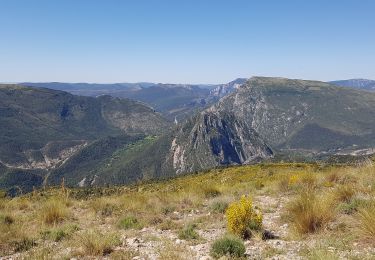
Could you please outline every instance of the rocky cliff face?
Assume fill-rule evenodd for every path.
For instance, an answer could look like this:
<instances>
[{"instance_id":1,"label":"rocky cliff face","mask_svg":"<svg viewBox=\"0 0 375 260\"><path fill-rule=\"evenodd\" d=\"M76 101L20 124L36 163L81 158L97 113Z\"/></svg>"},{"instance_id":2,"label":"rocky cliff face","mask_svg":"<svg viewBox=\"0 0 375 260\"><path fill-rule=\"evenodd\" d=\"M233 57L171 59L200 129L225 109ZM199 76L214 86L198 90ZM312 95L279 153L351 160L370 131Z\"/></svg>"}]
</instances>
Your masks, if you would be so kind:
<instances>
[{"instance_id":1,"label":"rocky cliff face","mask_svg":"<svg viewBox=\"0 0 375 260\"><path fill-rule=\"evenodd\" d=\"M239 78L225 84L221 84L214 87L209 93L211 98L213 97L220 98L225 96L233 92L237 89L244 83L246 82L246 79L244 78Z\"/></svg>"},{"instance_id":2,"label":"rocky cliff face","mask_svg":"<svg viewBox=\"0 0 375 260\"><path fill-rule=\"evenodd\" d=\"M200 113L196 116L188 120L183 126L179 128L172 142L170 151L173 168L177 173L190 172L214 167L222 165L245 164L261 159L267 158L272 156L272 151L259 136L253 128L245 122L238 120L231 112L223 111L217 111L213 107Z\"/></svg>"}]
</instances>

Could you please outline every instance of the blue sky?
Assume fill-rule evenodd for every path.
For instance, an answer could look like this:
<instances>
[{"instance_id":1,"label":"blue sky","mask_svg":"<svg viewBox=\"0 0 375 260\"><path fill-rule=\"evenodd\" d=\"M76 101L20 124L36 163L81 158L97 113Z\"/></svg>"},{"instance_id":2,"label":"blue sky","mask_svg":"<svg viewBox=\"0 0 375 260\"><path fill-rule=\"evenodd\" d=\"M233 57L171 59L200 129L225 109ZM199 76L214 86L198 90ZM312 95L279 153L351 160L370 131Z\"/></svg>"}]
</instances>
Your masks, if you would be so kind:
<instances>
[{"instance_id":1,"label":"blue sky","mask_svg":"<svg viewBox=\"0 0 375 260\"><path fill-rule=\"evenodd\" d=\"M111 0L0 0L0 82L47 81L82 82L135 82L140 81L182 83L223 83L238 77L248 77L256 75L325 80L356 78L375 78L375 1L369 0L280 0L246 1L194 0L186 1L148 0L121 1Z\"/></svg>"}]
</instances>

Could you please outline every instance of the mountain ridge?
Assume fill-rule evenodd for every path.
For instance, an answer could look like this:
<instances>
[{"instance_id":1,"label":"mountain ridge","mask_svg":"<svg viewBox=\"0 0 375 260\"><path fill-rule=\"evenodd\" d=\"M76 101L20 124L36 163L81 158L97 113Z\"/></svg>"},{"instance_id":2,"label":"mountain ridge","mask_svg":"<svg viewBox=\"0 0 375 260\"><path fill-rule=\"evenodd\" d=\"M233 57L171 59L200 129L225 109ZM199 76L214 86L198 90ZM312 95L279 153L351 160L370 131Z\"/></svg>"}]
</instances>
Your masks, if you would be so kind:
<instances>
[{"instance_id":1,"label":"mountain ridge","mask_svg":"<svg viewBox=\"0 0 375 260\"><path fill-rule=\"evenodd\" d=\"M357 79L339 80L328 82L330 83L339 86L348 87L370 91L375 91L375 80L371 80L367 79L355 78Z\"/></svg>"},{"instance_id":2,"label":"mountain ridge","mask_svg":"<svg viewBox=\"0 0 375 260\"><path fill-rule=\"evenodd\" d=\"M230 165L250 164L266 160L298 155L302 158L316 159L327 158L331 155L355 154L359 151L369 151L375 147L375 93L335 86L325 82L265 77L252 77L230 93L183 120L175 128L168 123L158 126L159 118L151 108L146 108L140 103L107 96L92 98L100 108L111 112L109 116L102 112L99 113L112 128L123 130L114 134L102 132L91 141L79 143L77 139L71 140L70 149L76 145L77 149L60 164L44 173L36 170L22 174L21 169L9 169L1 176L9 181L11 174L22 180L27 180L40 186L41 180L46 179L48 185L58 185L63 178L68 186L87 186L122 185L154 179L164 179L179 175ZM28 153L34 158L39 158L41 153L58 154L65 149L50 147ZM156 121L140 120L135 106L147 110ZM60 104L59 115L67 120L75 115L70 107L66 112ZM77 97L67 93L56 92L58 97L66 95L73 98L85 100L89 97ZM148 131L134 131L137 122L140 126L149 126ZM132 127L128 127L129 120L136 121ZM159 132L150 132L156 125ZM128 115L129 110L137 116ZM0 169L4 172L4 165Z\"/></svg>"}]
</instances>

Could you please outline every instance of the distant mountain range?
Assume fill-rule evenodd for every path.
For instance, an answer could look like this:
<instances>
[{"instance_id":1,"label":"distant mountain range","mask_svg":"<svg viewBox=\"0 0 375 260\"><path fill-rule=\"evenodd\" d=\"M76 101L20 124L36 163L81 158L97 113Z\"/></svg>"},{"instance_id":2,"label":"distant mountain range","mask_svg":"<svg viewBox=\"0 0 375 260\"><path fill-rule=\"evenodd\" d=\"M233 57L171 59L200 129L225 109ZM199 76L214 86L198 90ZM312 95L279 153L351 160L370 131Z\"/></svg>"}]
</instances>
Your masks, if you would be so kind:
<instances>
[{"instance_id":1,"label":"distant mountain range","mask_svg":"<svg viewBox=\"0 0 375 260\"><path fill-rule=\"evenodd\" d=\"M206 84L188 85L190 84L172 84L150 83L127 83L105 84L71 83L62 83L58 82L44 83L34 83L28 82L19 84L24 86L41 87L58 90L66 91L76 95L96 97L102 95L109 95L115 97L128 98L144 102L151 106L157 111L161 112L164 116L170 120L176 118L179 120L183 119L195 112L202 109L215 102L220 98L232 92L247 80L245 79L237 79L233 81L225 84L210 85Z\"/></svg>"},{"instance_id":2,"label":"distant mountain range","mask_svg":"<svg viewBox=\"0 0 375 260\"><path fill-rule=\"evenodd\" d=\"M329 82L330 83L339 86L348 87L365 90L374 91L375 91L375 80L361 79L351 79L347 80L343 80L333 81Z\"/></svg>"},{"instance_id":3,"label":"distant mountain range","mask_svg":"<svg viewBox=\"0 0 375 260\"><path fill-rule=\"evenodd\" d=\"M69 92L75 95L97 97L103 95L109 95L115 97L128 98L144 102L162 114L170 121L176 119L180 121L193 114L213 104L223 97L231 93L244 83L246 82L246 78L238 78L228 83L212 85L208 84L169 84L142 82L138 83L125 83L105 84L83 83L63 83L59 82L41 83L29 82L21 83L19 85L37 87L41 87ZM353 79L328 82L335 85L366 90L375 91L375 81L362 79Z\"/></svg>"},{"instance_id":4,"label":"distant mountain range","mask_svg":"<svg viewBox=\"0 0 375 260\"><path fill-rule=\"evenodd\" d=\"M239 79L227 84L210 86L139 83L124 87L120 85L100 86L95 85L88 93L98 97L77 96L63 91L44 88L13 85L0 85L0 188L7 189L14 194L44 185L59 185L63 179L68 186L92 186L128 184L153 179L166 178L225 165L246 164L296 154L304 158L319 158L331 155L372 153L375 143L375 93L349 88L345 88L322 82L261 77L254 77L247 80ZM143 95L143 102L103 95L108 92L120 96L124 93L129 94L136 93L131 97L140 99ZM159 105L165 117L146 105L145 101ZM176 126L166 118L174 115L182 118ZM189 102L198 98L205 99L200 105L185 106ZM72 85L70 91L86 91L87 86ZM55 88L62 88L61 83L52 83ZM179 108L181 113L174 111Z\"/></svg>"}]
</instances>

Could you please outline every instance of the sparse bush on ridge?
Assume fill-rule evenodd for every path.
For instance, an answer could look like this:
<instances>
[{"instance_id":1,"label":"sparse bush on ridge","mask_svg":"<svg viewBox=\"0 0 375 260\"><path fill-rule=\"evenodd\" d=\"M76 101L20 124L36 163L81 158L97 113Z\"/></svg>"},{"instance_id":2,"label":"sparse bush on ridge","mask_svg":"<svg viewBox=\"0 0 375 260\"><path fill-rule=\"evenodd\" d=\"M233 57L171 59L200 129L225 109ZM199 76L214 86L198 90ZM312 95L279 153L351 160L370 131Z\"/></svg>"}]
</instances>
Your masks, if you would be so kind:
<instances>
[{"instance_id":1,"label":"sparse bush on ridge","mask_svg":"<svg viewBox=\"0 0 375 260\"><path fill-rule=\"evenodd\" d=\"M247 238L251 236L251 230L260 230L262 226L262 217L261 213L256 211L253 207L252 200L244 196L238 201L234 202L229 205L226 211L227 225L228 231L243 238Z\"/></svg>"},{"instance_id":2,"label":"sparse bush on ridge","mask_svg":"<svg viewBox=\"0 0 375 260\"><path fill-rule=\"evenodd\" d=\"M246 251L243 241L239 238L235 236L231 235L226 235L214 241L211 247L210 254L213 257L217 259L223 257L228 256L226 257L237 258L244 257L244 255Z\"/></svg>"}]
</instances>

